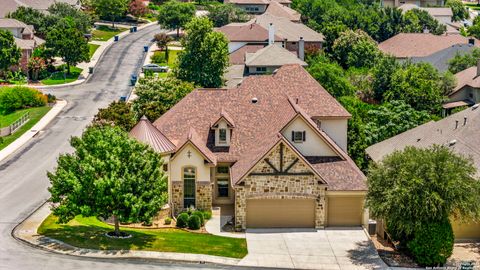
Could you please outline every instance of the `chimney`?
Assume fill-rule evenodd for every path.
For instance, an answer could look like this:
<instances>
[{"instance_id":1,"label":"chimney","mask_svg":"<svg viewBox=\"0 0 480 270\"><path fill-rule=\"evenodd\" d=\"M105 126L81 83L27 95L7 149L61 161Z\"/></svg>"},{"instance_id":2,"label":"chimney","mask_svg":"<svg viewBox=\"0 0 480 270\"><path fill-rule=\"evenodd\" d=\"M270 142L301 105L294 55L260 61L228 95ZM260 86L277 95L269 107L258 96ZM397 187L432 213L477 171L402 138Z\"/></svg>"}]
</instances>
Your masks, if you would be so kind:
<instances>
[{"instance_id":1,"label":"chimney","mask_svg":"<svg viewBox=\"0 0 480 270\"><path fill-rule=\"evenodd\" d=\"M299 44L298 52L298 56L300 59L300 60L304 61L305 59L305 43L303 37L300 37Z\"/></svg>"},{"instance_id":2,"label":"chimney","mask_svg":"<svg viewBox=\"0 0 480 270\"><path fill-rule=\"evenodd\" d=\"M468 40L468 44L471 45L475 45L475 39L473 38L469 38Z\"/></svg>"},{"instance_id":3,"label":"chimney","mask_svg":"<svg viewBox=\"0 0 480 270\"><path fill-rule=\"evenodd\" d=\"M477 68L476 75L477 77L480 76L480 59L478 59L477 62Z\"/></svg>"},{"instance_id":4,"label":"chimney","mask_svg":"<svg viewBox=\"0 0 480 270\"><path fill-rule=\"evenodd\" d=\"M274 23L270 23L268 30L268 45L270 45L274 44L275 40L275 30L273 24Z\"/></svg>"},{"instance_id":5,"label":"chimney","mask_svg":"<svg viewBox=\"0 0 480 270\"><path fill-rule=\"evenodd\" d=\"M287 40L288 42L287 38L285 38L282 45L284 45L281 47L286 48L287 46Z\"/></svg>"}]
</instances>

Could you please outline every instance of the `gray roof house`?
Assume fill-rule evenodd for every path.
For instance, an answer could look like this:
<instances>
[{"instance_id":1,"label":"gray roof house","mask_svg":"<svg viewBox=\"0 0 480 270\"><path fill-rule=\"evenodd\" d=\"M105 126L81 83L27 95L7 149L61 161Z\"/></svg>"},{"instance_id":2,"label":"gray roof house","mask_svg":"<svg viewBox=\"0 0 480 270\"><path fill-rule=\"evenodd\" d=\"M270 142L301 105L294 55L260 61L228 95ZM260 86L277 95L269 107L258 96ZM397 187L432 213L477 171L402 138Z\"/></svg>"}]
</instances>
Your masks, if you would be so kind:
<instances>
[{"instance_id":1,"label":"gray roof house","mask_svg":"<svg viewBox=\"0 0 480 270\"><path fill-rule=\"evenodd\" d=\"M0 9L0 18L4 18L7 14L14 11L21 6L30 7L39 11L43 12L47 12L48 7L55 3L67 3L73 6L80 8L81 5L80 0L1 0Z\"/></svg>"}]
</instances>

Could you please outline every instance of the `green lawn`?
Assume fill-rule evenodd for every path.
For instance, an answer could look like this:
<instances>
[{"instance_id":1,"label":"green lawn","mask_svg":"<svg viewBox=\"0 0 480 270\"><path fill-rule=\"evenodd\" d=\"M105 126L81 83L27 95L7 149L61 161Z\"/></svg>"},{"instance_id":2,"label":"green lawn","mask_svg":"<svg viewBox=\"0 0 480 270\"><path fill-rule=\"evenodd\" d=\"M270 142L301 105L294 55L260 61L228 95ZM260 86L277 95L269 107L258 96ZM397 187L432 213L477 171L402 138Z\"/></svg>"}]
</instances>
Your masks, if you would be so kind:
<instances>
[{"instance_id":1,"label":"green lawn","mask_svg":"<svg viewBox=\"0 0 480 270\"><path fill-rule=\"evenodd\" d=\"M64 76L64 72L62 71L62 67L59 67L57 72L53 73L47 78L43 80L41 80L41 83L45 85L54 85L68 83L72 82L77 80L79 76L82 71L82 69L77 67L70 67L70 74L68 75L67 73L66 78L65 80Z\"/></svg>"},{"instance_id":2,"label":"green lawn","mask_svg":"<svg viewBox=\"0 0 480 270\"><path fill-rule=\"evenodd\" d=\"M178 57L178 53L182 51L176 50L169 50L169 56L168 63L166 62L153 62L161 66L163 66L167 65L171 68L173 68L176 62ZM165 58L165 51L156 51L155 50L153 58L154 57L158 54L159 58Z\"/></svg>"},{"instance_id":3,"label":"green lawn","mask_svg":"<svg viewBox=\"0 0 480 270\"><path fill-rule=\"evenodd\" d=\"M0 142L0 151L7 146L12 142L22 135L37 123L52 107L45 106L43 107L31 108L23 110L20 110L8 115L0 115L0 126L5 126L9 125L4 123L12 122L19 118L14 118L16 114L19 117L26 112L30 112L30 120L14 133L14 134L4 137L2 142Z\"/></svg>"},{"instance_id":4,"label":"green lawn","mask_svg":"<svg viewBox=\"0 0 480 270\"><path fill-rule=\"evenodd\" d=\"M102 41L106 41L118 34L124 31L126 31L129 29L119 27L113 28L110 26L103 25L99 25L96 29L92 31L92 38L93 40Z\"/></svg>"},{"instance_id":5,"label":"green lawn","mask_svg":"<svg viewBox=\"0 0 480 270\"><path fill-rule=\"evenodd\" d=\"M100 46L101 45L93 44L89 44L91 43L88 44L89 48L89 58L91 59L96 51Z\"/></svg>"},{"instance_id":6,"label":"green lawn","mask_svg":"<svg viewBox=\"0 0 480 270\"><path fill-rule=\"evenodd\" d=\"M479 3L465 3L463 4L473 10L480 10L480 5L477 4Z\"/></svg>"},{"instance_id":7,"label":"green lawn","mask_svg":"<svg viewBox=\"0 0 480 270\"><path fill-rule=\"evenodd\" d=\"M128 239L113 239L105 236L105 233L113 230L112 226L106 224L93 217L86 218L78 216L73 220L66 224L58 224L56 216L50 215L41 225L38 229L38 233L59 240L76 247L92 249L109 250L140 250L170 252L204 254L237 258L243 258L247 253L246 239L230 238L198 233L193 233L177 229L124 229L122 230L133 235Z\"/></svg>"}]
</instances>

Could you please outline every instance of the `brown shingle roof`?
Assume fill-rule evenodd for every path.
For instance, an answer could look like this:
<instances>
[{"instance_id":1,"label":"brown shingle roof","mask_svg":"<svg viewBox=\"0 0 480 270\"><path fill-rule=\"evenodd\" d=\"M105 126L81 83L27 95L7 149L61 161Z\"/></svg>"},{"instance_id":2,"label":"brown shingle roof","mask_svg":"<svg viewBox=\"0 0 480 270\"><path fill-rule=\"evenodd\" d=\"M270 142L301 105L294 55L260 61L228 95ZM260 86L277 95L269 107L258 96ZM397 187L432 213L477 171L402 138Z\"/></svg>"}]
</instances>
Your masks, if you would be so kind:
<instances>
[{"instance_id":1,"label":"brown shingle roof","mask_svg":"<svg viewBox=\"0 0 480 270\"><path fill-rule=\"evenodd\" d=\"M456 86L449 95L450 96L462 89L463 87L468 86L475 88L480 88L480 76L477 76L477 67L475 66L466 69L455 74L456 82L457 80L457 84Z\"/></svg>"},{"instance_id":2,"label":"brown shingle roof","mask_svg":"<svg viewBox=\"0 0 480 270\"><path fill-rule=\"evenodd\" d=\"M247 42L264 42L268 41L268 30L260 25L255 23L233 23L221 27L216 29L218 31L224 33L227 38L230 42L238 42L242 41ZM282 41L284 40L277 35L275 35L275 41Z\"/></svg>"},{"instance_id":3,"label":"brown shingle roof","mask_svg":"<svg viewBox=\"0 0 480 270\"><path fill-rule=\"evenodd\" d=\"M429 122L371 146L366 149L366 153L371 157L373 161L378 162L382 160L387 155L397 150L402 150L407 146L412 146L422 148L430 147L435 144L440 145L446 145L456 153L472 158L477 169L480 169L480 151L478 146L480 145L480 109L474 106L435 122L435 121Z\"/></svg>"},{"instance_id":4,"label":"brown shingle roof","mask_svg":"<svg viewBox=\"0 0 480 270\"><path fill-rule=\"evenodd\" d=\"M289 64L298 64L302 66L307 66L307 63L299 59L296 54L291 52L280 46L275 44L273 44L261 49L254 53L247 53L246 56L245 66L281 66Z\"/></svg>"},{"instance_id":5,"label":"brown shingle roof","mask_svg":"<svg viewBox=\"0 0 480 270\"><path fill-rule=\"evenodd\" d=\"M267 8L265 13L267 13L274 16L281 17L285 18L291 21L298 22L300 22L301 18L301 14L295 10L280 3L276 1L271 1L268 7Z\"/></svg>"},{"instance_id":6,"label":"brown shingle roof","mask_svg":"<svg viewBox=\"0 0 480 270\"><path fill-rule=\"evenodd\" d=\"M287 18L275 16L268 13L264 13L264 14L256 16L253 21L267 29L271 22L273 25L275 30L275 34L279 36L282 40L286 39L291 42L295 42L299 41L301 36L307 42L323 42L325 37L321 34L311 29L302 23L294 22Z\"/></svg>"},{"instance_id":7,"label":"brown shingle roof","mask_svg":"<svg viewBox=\"0 0 480 270\"><path fill-rule=\"evenodd\" d=\"M175 151L175 145L164 135L156 128L150 122L144 115L140 120L132 129L128 134L139 141L148 145L157 152L162 153L170 153Z\"/></svg>"},{"instance_id":8,"label":"brown shingle roof","mask_svg":"<svg viewBox=\"0 0 480 270\"><path fill-rule=\"evenodd\" d=\"M238 65L245 64L245 57L246 53L254 53L263 48L264 48L264 45L247 45L243 46L237 50L229 54L229 61L231 65Z\"/></svg>"},{"instance_id":9,"label":"brown shingle roof","mask_svg":"<svg viewBox=\"0 0 480 270\"><path fill-rule=\"evenodd\" d=\"M155 121L154 125L173 142L180 146L184 140L185 135L193 128L198 134L196 145L207 147L215 156L218 162L234 162L231 171L232 182L237 183L252 166L270 149L279 141L279 132L295 117L300 113L310 120L309 116L349 117L348 112L331 96L299 65L287 65L282 67L273 75L247 77L240 86L232 89L197 89L189 94L171 109ZM227 151L216 151L215 147L210 144L213 134L211 128L211 124L217 121L222 112L228 116L235 125ZM335 167L338 175L342 175L342 170L358 170L355 165L344 158L346 154L324 133L317 130L332 147L341 153L344 166ZM359 172L350 182L357 185L365 177ZM364 186L352 186L351 190L359 190ZM291 100L298 100L298 105L292 105ZM257 102L253 103L251 98L257 98Z\"/></svg>"},{"instance_id":10,"label":"brown shingle roof","mask_svg":"<svg viewBox=\"0 0 480 270\"><path fill-rule=\"evenodd\" d=\"M393 55L398 58L423 57L427 56L457 44L468 44L468 38L457 34L443 35L435 35L428 33L401 33L379 44L379 48L382 52ZM475 46L479 46L479 40L475 39Z\"/></svg>"}]
</instances>

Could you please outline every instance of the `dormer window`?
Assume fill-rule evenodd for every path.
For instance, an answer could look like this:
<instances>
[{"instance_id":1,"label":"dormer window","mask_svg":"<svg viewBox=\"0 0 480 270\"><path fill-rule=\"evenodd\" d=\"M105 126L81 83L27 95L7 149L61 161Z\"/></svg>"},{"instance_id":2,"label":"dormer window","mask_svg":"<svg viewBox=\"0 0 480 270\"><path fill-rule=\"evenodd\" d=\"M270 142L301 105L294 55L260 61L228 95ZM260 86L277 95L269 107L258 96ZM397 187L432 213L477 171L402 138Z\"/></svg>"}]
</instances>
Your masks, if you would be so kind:
<instances>
[{"instance_id":1,"label":"dormer window","mask_svg":"<svg viewBox=\"0 0 480 270\"><path fill-rule=\"evenodd\" d=\"M227 129L224 128L220 128L219 131L219 143L223 144L227 143Z\"/></svg>"},{"instance_id":2,"label":"dormer window","mask_svg":"<svg viewBox=\"0 0 480 270\"><path fill-rule=\"evenodd\" d=\"M306 132L304 131L292 131L292 141L296 143L300 143L305 141L306 139Z\"/></svg>"}]
</instances>

